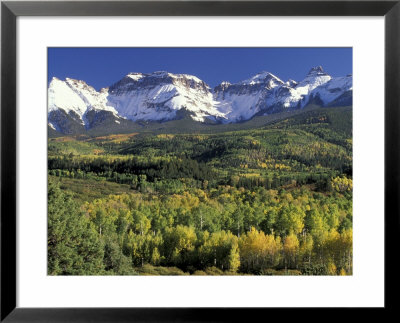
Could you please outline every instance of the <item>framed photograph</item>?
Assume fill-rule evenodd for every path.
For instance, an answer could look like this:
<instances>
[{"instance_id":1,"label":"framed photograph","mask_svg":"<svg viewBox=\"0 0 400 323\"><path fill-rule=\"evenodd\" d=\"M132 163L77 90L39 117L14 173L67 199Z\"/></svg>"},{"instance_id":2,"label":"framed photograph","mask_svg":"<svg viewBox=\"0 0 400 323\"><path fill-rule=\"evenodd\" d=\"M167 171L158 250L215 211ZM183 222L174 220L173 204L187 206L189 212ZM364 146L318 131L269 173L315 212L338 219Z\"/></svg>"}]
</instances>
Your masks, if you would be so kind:
<instances>
[{"instance_id":1,"label":"framed photograph","mask_svg":"<svg viewBox=\"0 0 400 323\"><path fill-rule=\"evenodd\" d=\"M1 157L1 320L6 322L29 321L75 322L176 321L234 321L272 309L327 308L359 308L394 309L395 303L389 292L399 281L394 273L398 224L399 104L400 4L396 1L212 1L36 2L2 1Z\"/></svg>"}]
</instances>

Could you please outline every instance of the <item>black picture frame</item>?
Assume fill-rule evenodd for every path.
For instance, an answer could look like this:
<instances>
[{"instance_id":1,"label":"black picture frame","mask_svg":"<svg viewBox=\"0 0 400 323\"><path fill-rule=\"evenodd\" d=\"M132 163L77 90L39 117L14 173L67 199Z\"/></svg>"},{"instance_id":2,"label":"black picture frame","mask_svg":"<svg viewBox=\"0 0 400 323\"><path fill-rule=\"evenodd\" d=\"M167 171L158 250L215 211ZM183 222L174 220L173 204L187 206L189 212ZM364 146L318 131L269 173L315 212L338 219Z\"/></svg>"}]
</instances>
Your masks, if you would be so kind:
<instances>
[{"instance_id":1,"label":"black picture frame","mask_svg":"<svg viewBox=\"0 0 400 323\"><path fill-rule=\"evenodd\" d=\"M370 318L378 317L382 320L382 311L396 311L397 305L394 289L399 285L399 275L396 271L395 261L398 255L398 242L400 222L399 215L400 198L399 189L400 173L399 169L400 161L399 129L400 113L400 0L390 1L379 1L140 1L64 2L46 1L41 2L5 1L1 3L1 242L1 294L1 322L186 322L222 322L251 321L257 317L265 315L267 310L276 312L280 315L287 315L287 308L160 308L16 308L17 291L16 262L16 189L16 135L17 131L16 116L16 19L20 16L384 16L385 22L385 190L385 308L367 312ZM332 309L326 309L331 317L342 317Z\"/></svg>"}]
</instances>

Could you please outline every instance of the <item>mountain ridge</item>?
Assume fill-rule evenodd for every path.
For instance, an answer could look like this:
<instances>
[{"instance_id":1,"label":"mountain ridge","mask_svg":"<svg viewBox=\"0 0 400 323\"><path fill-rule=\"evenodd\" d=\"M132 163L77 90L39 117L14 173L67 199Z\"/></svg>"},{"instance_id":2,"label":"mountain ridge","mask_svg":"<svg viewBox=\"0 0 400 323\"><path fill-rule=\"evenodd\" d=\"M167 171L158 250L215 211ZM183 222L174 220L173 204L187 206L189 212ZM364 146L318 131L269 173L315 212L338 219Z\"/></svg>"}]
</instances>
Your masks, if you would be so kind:
<instances>
[{"instance_id":1,"label":"mountain ridge","mask_svg":"<svg viewBox=\"0 0 400 323\"><path fill-rule=\"evenodd\" d=\"M235 123L249 120L254 117L299 109L302 109L309 104L316 104L322 106L352 106L352 75L334 78L327 74L320 65L312 68L303 80L298 82L291 79L285 82L270 72L263 71L245 80L233 84L227 81L222 82L212 89L209 85L194 75L170 73L166 71L158 71L151 73L131 72L117 82L98 91L82 80L67 78L64 81L54 77L48 86L48 126L53 130L65 134L72 134L86 131L103 124L126 127L132 122L162 122L185 118L204 123Z\"/></svg>"}]
</instances>

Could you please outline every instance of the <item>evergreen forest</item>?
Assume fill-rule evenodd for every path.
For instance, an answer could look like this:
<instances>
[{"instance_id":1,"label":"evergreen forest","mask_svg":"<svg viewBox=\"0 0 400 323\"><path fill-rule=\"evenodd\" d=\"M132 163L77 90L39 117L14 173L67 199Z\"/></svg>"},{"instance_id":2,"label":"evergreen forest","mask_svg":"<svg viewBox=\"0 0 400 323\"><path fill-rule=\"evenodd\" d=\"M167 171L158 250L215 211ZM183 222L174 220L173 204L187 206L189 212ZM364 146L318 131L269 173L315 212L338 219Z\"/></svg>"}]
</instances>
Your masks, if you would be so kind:
<instances>
[{"instance_id":1,"label":"evergreen forest","mask_svg":"<svg viewBox=\"0 0 400 323\"><path fill-rule=\"evenodd\" d=\"M158 128L156 123L125 134L60 136L48 138L48 275L352 275L352 185L352 107L306 109L300 113L258 117L237 125L220 125L206 124L193 127L179 127L185 120L171 121Z\"/></svg>"}]
</instances>

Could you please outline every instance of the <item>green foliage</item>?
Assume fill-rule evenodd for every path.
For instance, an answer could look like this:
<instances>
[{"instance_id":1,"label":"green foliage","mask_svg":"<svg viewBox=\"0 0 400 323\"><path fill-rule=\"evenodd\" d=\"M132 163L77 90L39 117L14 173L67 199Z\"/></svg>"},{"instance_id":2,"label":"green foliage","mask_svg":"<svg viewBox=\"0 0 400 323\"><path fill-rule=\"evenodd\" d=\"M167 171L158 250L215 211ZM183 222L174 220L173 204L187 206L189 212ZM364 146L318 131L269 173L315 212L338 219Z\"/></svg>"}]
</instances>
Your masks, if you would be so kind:
<instances>
[{"instance_id":1,"label":"green foliage","mask_svg":"<svg viewBox=\"0 0 400 323\"><path fill-rule=\"evenodd\" d=\"M102 274L104 269L102 260L104 255L103 244L96 233L93 225L78 208L69 196L64 193L56 186L49 184L48 191L48 275L79 275Z\"/></svg>"},{"instance_id":2,"label":"green foliage","mask_svg":"<svg viewBox=\"0 0 400 323\"><path fill-rule=\"evenodd\" d=\"M322 264L318 264L312 265L314 264L305 264L301 269L301 273L304 275L312 275L316 276L321 275L326 275L328 274L326 266Z\"/></svg>"},{"instance_id":3,"label":"green foliage","mask_svg":"<svg viewBox=\"0 0 400 323\"><path fill-rule=\"evenodd\" d=\"M236 236L229 232L223 231L219 231L212 234L208 238L199 249L199 253L201 260L202 265L205 267L210 266L214 266L223 270L227 270L231 272L236 272L240 265L240 257L239 253L238 240Z\"/></svg>"},{"instance_id":4,"label":"green foliage","mask_svg":"<svg viewBox=\"0 0 400 323\"><path fill-rule=\"evenodd\" d=\"M189 275L177 267L169 267L153 266L149 264L146 264L141 267L137 267L137 272L141 275L153 275L151 276L158 275L178 276L185 275Z\"/></svg>"},{"instance_id":5,"label":"green foliage","mask_svg":"<svg viewBox=\"0 0 400 323\"><path fill-rule=\"evenodd\" d=\"M120 246L117 241L107 238L104 244L104 257L103 261L105 268L107 274L126 275L136 275L136 273L132 267L132 263L128 256L124 255Z\"/></svg>"},{"instance_id":6,"label":"green foliage","mask_svg":"<svg viewBox=\"0 0 400 323\"><path fill-rule=\"evenodd\" d=\"M205 133L140 133L99 137L58 138L49 140L49 273L53 274L168 275L192 274L197 275L247 274L280 275L331 275L352 273L352 149L351 108L311 109L265 123L257 129L248 127L245 131L246 125L228 126L207 125ZM239 131L221 132L217 129L234 130Z\"/></svg>"}]
</instances>

